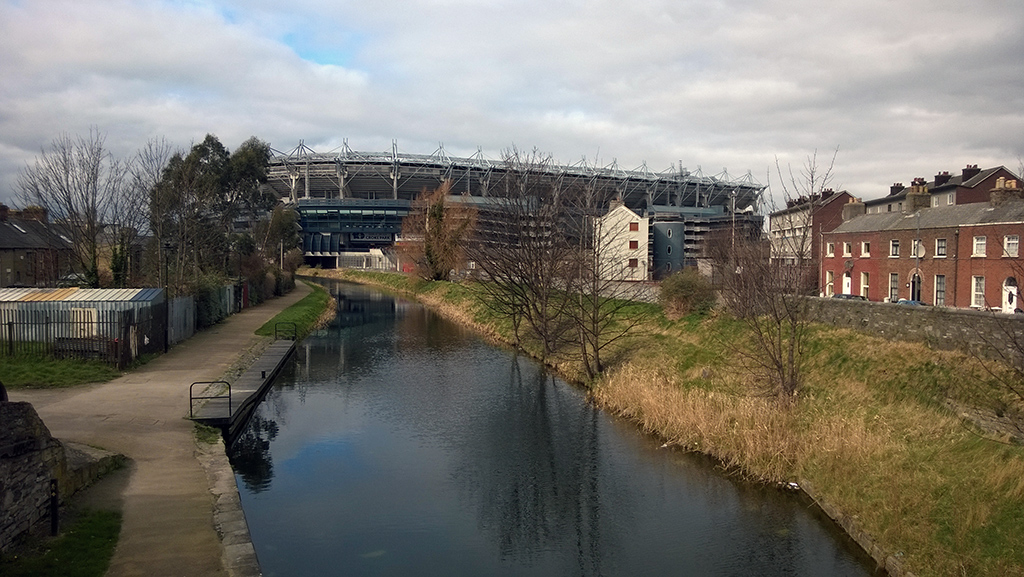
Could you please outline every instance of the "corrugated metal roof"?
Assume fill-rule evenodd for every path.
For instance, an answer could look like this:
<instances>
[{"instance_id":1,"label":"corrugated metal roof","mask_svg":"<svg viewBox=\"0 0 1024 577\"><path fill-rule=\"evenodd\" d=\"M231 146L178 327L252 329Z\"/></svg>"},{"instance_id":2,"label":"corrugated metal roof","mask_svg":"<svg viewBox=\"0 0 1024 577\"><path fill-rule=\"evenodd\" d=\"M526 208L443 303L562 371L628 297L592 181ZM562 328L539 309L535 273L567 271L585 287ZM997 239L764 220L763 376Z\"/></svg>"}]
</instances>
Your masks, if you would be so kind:
<instances>
[{"instance_id":1,"label":"corrugated metal roof","mask_svg":"<svg viewBox=\"0 0 1024 577\"><path fill-rule=\"evenodd\" d=\"M0 302L40 302L44 301L107 302L145 302L162 300L163 289L158 288L106 289L89 289L73 287L56 289L48 288L6 288L0 289Z\"/></svg>"},{"instance_id":2,"label":"corrugated metal roof","mask_svg":"<svg viewBox=\"0 0 1024 577\"><path fill-rule=\"evenodd\" d=\"M133 297L132 301L155 301L162 300L163 294L163 288L146 288L140 289L139 293Z\"/></svg>"},{"instance_id":3,"label":"corrugated metal roof","mask_svg":"<svg viewBox=\"0 0 1024 577\"><path fill-rule=\"evenodd\" d=\"M79 290L76 286L71 288L45 289L28 289L31 291L22 297L19 301L26 302L55 301L68 300L68 297Z\"/></svg>"}]
</instances>

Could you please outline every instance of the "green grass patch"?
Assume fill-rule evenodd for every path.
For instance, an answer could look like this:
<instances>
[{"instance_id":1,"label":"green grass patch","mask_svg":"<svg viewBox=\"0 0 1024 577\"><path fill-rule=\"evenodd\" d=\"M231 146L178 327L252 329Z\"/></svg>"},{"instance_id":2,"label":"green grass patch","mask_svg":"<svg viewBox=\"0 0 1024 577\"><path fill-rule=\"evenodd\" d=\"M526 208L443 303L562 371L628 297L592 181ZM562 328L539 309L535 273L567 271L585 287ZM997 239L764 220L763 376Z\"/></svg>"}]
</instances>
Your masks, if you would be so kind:
<instances>
[{"instance_id":1,"label":"green grass patch","mask_svg":"<svg viewBox=\"0 0 1024 577\"><path fill-rule=\"evenodd\" d=\"M215 444L221 437L221 431L217 428L205 425L201 423L195 422L194 425L194 434L197 441L203 444Z\"/></svg>"},{"instance_id":2,"label":"green grass patch","mask_svg":"<svg viewBox=\"0 0 1024 577\"><path fill-rule=\"evenodd\" d=\"M101 577L108 569L120 532L122 519L120 513L109 511L86 511L76 512L70 525L63 534L52 540L41 540L28 546L18 554L6 555L0 559L0 575L7 577Z\"/></svg>"},{"instance_id":3,"label":"green grass patch","mask_svg":"<svg viewBox=\"0 0 1024 577\"><path fill-rule=\"evenodd\" d=\"M0 359L0 380L7 388L59 388L91 383L107 382L122 375L117 368L99 361L68 359L57 359L27 355L13 356Z\"/></svg>"},{"instance_id":4,"label":"green grass patch","mask_svg":"<svg viewBox=\"0 0 1024 577\"><path fill-rule=\"evenodd\" d=\"M311 332L317 321L327 308L331 298L329 294L323 286L315 283L306 283L313 289L311 293L290 307L282 311L258 329L255 334L262 336L274 336L278 323L295 323L297 338L301 338Z\"/></svg>"}]
</instances>

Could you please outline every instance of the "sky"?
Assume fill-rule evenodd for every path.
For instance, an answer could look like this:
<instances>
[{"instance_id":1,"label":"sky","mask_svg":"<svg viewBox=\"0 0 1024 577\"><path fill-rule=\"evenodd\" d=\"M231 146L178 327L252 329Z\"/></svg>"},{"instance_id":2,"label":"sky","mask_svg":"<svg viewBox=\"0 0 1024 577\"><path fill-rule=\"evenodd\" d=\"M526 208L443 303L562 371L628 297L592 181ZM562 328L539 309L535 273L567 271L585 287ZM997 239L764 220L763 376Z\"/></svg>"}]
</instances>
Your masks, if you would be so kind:
<instances>
[{"instance_id":1,"label":"sky","mask_svg":"<svg viewBox=\"0 0 1024 577\"><path fill-rule=\"evenodd\" d=\"M442 146L449 156L484 155L495 160L512 147L549 154L559 163L667 170L680 168L736 178L748 174L781 195L780 181L796 174L816 150L818 165L834 164L832 186L868 200L886 195L890 185L947 170L956 175L965 165L1005 166L1018 173L1024 152L1024 1L1015 0L867 0L828 2L817 0L363 0L224 0L0 0L0 201L17 206L17 175L61 134L82 135L98 129L114 157L127 158L153 138L163 138L183 150L212 132L231 150L253 135L285 154L301 143L321 153L347 145L355 151L390 151L394 140L402 153L432 154Z\"/></svg>"}]
</instances>

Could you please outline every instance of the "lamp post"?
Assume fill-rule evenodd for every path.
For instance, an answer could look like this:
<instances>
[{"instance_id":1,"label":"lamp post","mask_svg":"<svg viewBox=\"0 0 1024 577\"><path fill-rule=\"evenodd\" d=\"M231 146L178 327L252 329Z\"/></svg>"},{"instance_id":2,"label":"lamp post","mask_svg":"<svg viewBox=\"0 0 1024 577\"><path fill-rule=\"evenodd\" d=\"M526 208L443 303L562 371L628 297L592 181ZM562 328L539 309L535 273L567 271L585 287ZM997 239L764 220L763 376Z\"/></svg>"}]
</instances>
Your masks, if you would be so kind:
<instances>
[{"instance_id":1,"label":"lamp post","mask_svg":"<svg viewBox=\"0 0 1024 577\"><path fill-rule=\"evenodd\" d=\"M915 253L915 270L912 279L911 299L920 301L921 279L919 266L922 247L920 235L920 221L921 213L919 209L916 213L916 234L914 251Z\"/></svg>"}]
</instances>

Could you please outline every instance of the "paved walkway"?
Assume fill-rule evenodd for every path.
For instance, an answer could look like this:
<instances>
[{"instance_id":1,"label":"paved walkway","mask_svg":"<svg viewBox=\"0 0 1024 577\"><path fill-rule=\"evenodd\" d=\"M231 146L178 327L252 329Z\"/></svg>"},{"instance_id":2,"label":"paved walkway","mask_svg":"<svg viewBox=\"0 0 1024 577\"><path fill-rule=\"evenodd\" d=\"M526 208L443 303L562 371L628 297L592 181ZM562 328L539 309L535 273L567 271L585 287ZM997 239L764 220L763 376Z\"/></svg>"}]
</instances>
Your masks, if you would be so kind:
<instances>
[{"instance_id":1,"label":"paved walkway","mask_svg":"<svg viewBox=\"0 0 1024 577\"><path fill-rule=\"evenodd\" d=\"M123 512L123 527L107 576L210 576L227 574L222 562L222 547L213 525L213 503L207 476L197 459L192 424L188 419L188 389L191 382L217 380L254 341L254 330L311 291L303 282L291 293L235 315L171 349L169 353L132 372L108 383L63 389L10 391L11 401L31 401L52 434L59 439L87 444L124 454L132 460L129 469L110 484Z\"/></svg>"}]
</instances>

